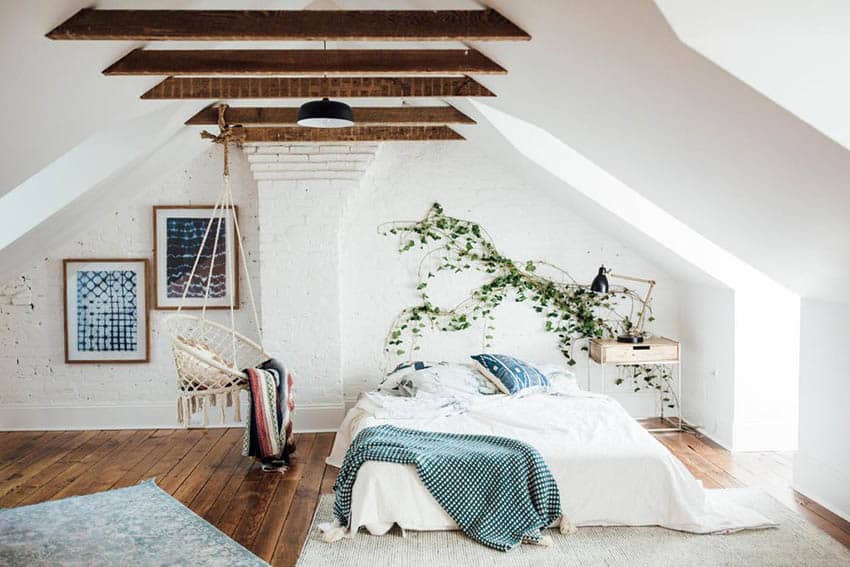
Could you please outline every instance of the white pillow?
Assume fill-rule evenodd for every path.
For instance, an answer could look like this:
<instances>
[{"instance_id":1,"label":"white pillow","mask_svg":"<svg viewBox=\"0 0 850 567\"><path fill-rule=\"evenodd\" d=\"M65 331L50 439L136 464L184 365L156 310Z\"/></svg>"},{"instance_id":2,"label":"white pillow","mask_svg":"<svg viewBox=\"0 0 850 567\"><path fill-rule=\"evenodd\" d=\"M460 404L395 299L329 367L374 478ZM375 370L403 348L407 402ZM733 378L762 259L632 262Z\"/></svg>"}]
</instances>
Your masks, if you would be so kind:
<instances>
[{"instance_id":1,"label":"white pillow","mask_svg":"<svg viewBox=\"0 0 850 567\"><path fill-rule=\"evenodd\" d=\"M569 395L579 393L582 391L578 383L576 375L566 367L562 365L549 363L533 365L546 377L550 384L548 391L551 393Z\"/></svg>"},{"instance_id":2,"label":"white pillow","mask_svg":"<svg viewBox=\"0 0 850 567\"><path fill-rule=\"evenodd\" d=\"M427 368L416 370L413 366L399 370L391 374L383 385L381 390L388 390L398 387L400 393L407 396L411 390L433 394L444 393L448 391L455 391L468 394L494 394L498 392L495 386L484 378L471 364L444 362L426 362Z\"/></svg>"}]
</instances>

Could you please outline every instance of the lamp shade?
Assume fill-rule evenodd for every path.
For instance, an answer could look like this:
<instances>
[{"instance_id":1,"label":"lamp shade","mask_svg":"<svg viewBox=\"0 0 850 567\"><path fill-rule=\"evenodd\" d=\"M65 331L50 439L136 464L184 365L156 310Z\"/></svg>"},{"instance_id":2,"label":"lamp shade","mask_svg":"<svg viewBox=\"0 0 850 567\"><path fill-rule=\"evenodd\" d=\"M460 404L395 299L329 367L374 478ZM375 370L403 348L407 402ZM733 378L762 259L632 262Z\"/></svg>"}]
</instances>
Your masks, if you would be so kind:
<instances>
[{"instance_id":1,"label":"lamp shade","mask_svg":"<svg viewBox=\"0 0 850 567\"><path fill-rule=\"evenodd\" d=\"M349 127L354 124L352 108L344 103L323 98L322 100L308 102L302 105L299 109L297 117L297 123L301 126L320 128L332 128Z\"/></svg>"},{"instance_id":2,"label":"lamp shade","mask_svg":"<svg viewBox=\"0 0 850 567\"><path fill-rule=\"evenodd\" d=\"M607 293L609 290L609 283L606 274L606 269L604 265L599 267L598 273L593 280L590 287L591 291L598 293Z\"/></svg>"}]
</instances>

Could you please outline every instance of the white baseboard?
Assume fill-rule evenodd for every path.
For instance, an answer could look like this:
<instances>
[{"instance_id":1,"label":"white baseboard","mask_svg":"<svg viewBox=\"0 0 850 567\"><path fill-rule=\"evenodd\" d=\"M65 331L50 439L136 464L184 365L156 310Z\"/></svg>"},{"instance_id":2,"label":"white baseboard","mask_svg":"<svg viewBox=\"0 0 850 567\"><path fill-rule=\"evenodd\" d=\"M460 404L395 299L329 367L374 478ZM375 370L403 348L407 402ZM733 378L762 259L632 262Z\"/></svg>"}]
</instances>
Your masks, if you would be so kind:
<instances>
[{"instance_id":1,"label":"white baseboard","mask_svg":"<svg viewBox=\"0 0 850 567\"><path fill-rule=\"evenodd\" d=\"M336 432L338 429L345 415L345 407L343 403L335 404L322 404L300 405L296 404L296 408L293 414L293 429L297 432Z\"/></svg>"},{"instance_id":2,"label":"white baseboard","mask_svg":"<svg viewBox=\"0 0 850 567\"><path fill-rule=\"evenodd\" d=\"M179 428L175 403L153 402L130 404L98 404L82 406L13 404L0 406L0 430L78 430L101 429L156 429Z\"/></svg>"},{"instance_id":3,"label":"white baseboard","mask_svg":"<svg viewBox=\"0 0 850 567\"><path fill-rule=\"evenodd\" d=\"M838 470L829 464L800 452L795 455L792 488L845 520L850 521L850 474Z\"/></svg>"},{"instance_id":4,"label":"white baseboard","mask_svg":"<svg viewBox=\"0 0 850 567\"><path fill-rule=\"evenodd\" d=\"M182 427L177 421L176 400L172 402L150 402L131 404L58 405L12 404L0 406L0 430L8 431L19 430L75 430L128 429L169 429ZM328 432L337 430L344 416L345 406L341 404L298 405L293 415L293 424L295 432ZM243 427L241 423L230 421L222 425L218 423L216 409L210 415L208 427ZM246 408L243 400L243 417ZM201 426L199 421L192 426Z\"/></svg>"},{"instance_id":5,"label":"white baseboard","mask_svg":"<svg viewBox=\"0 0 850 567\"><path fill-rule=\"evenodd\" d=\"M715 434L709 434L704 428L698 427L697 432L704 437L728 451L732 451L731 444L725 441L720 439L719 436L715 436ZM687 423L689 423L688 419L683 420Z\"/></svg>"}]
</instances>

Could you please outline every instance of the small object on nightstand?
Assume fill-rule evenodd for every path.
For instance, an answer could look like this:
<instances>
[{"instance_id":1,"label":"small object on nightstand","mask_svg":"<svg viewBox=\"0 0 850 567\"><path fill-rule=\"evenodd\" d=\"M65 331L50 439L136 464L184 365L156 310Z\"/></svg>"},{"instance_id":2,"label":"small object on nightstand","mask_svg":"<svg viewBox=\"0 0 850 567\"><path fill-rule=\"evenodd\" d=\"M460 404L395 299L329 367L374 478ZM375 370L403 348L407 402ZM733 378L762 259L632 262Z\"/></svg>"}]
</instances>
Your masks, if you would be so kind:
<instances>
[{"instance_id":1,"label":"small object on nightstand","mask_svg":"<svg viewBox=\"0 0 850 567\"><path fill-rule=\"evenodd\" d=\"M590 286L591 291L598 293L608 293L609 289L609 282L606 274L610 274L613 278L649 284L646 296L642 299L638 298L642 302L642 307L639 315L638 322L633 331L629 331L623 334L618 336L616 340L621 343L634 344L644 342L644 334L643 329L647 311L654 287L656 283L654 280L622 275L614 274L603 265L599 269Z\"/></svg>"}]
</instances>

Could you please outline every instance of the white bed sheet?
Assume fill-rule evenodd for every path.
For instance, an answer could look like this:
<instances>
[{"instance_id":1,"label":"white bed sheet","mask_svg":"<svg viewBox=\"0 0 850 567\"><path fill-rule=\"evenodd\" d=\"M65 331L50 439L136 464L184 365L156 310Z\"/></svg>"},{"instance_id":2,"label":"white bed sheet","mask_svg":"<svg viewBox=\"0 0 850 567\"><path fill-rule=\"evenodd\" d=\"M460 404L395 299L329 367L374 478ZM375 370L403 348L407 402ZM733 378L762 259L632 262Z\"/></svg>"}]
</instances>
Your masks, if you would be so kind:
<instances>
[{"instance_id":1,"label":"white bed sheet","mask_svg":"<svg viewBox=\"0 0 850 567\"><path fill-rule=\"evenodd\" d=\"M563 511L574 525L655 525L696 533L711 533L772 526L772 522L758 513L730 502L722 491L709 491L662 445L610 397L586 393L558 397L541 393L518 398L500 395L484 396L401 398L375 393L364 394L345 417L327 464L339 467L352 440L363 428L385 424L430 431L497 435L523 440L536 448L547 462L559 486ZM458 529L456 524L439 505L420 480L414 466L370 461L361 466L352 493L351 535L364 526L373 534L384 534L396 523L404 529L423 530Z\"/></svg>"}]
</instances>

